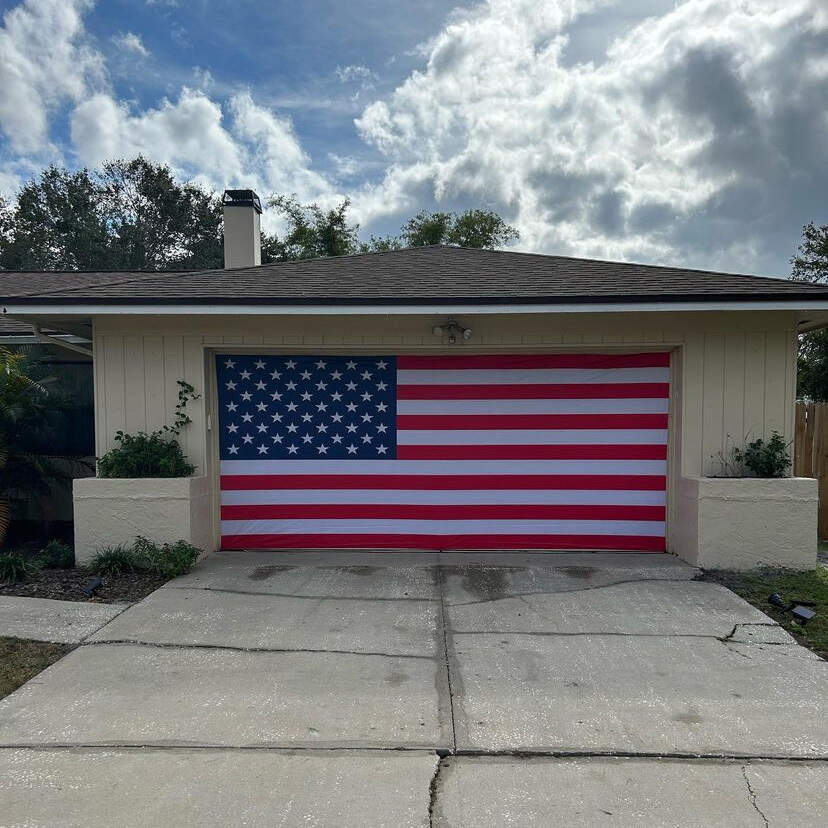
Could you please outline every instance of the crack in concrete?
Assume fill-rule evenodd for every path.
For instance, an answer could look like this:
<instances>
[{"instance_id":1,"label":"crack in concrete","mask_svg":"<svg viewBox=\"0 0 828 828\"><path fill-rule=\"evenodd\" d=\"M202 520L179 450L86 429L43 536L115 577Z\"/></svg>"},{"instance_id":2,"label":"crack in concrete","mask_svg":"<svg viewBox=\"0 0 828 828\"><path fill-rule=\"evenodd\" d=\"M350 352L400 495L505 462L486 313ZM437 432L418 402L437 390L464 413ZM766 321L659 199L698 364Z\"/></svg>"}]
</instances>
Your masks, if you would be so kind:
<instances>
[{"instance_id":1,"label":"crack in concrete","mask_svg":"<svg viewBox=\"0 0 828 828\"><path fill-rule=\"evenodd\" d=\"M758 646L768 642L730 641L729 636L723 637L712 634L686 633L640 633L613 631L530 631L508 630L454 630L449 631L454 635L501 635L547 637L580 637L584 636L603 637L670 638L711 639L726 643L741 644L748 646ZM776 644L784 644L791 646L791 642L772 642Z\"/></svg>"},{"instance_id":2,"label":"crack in concrete","mask_svg":"<svg viewBox=\"0 0 828 828\"><path fill-rule=\"evenodd\" d=\"M118 613L108 620L95 630L80 640L79 644L84 644L92 635L96 635L98 633L122 615L122 614L137 604L134 603L129 603L118 612Z\"/></svg>"},{"instance_id":3,"label":"crack in concrete","mask_svg":"<svg viewBox=\"0 0 828 828\"><path fill-rule=\"evenodd\" d=\"M280 598L292 598L305 600L328 601L352 601L375 602L405 602L438 603L438 599L430 598L418 598L406 596L402 597L373 597L314 595L300 595L289 593L267 592L214 587L172 586L166 586L161 588L179 591L196 591L225 593L249 596L256 596Z\"/></svg>"},{"instance_id":4,"label":"crack in concrete","mask_svg":"<svg viewBox=\"0 0 828 828\"><path fill-rule=\"evenodd\" d=\"M449 696L449 708L451 721L452 735L452 750L456 752L457 744L456 727L454 707L454 697L448 643L448 637L449 633L447 623L444 599L444 572L441 566L438 566L436 572L438 586L440 599L441 617L441 624L443 636L443 652Z\"/></svg>"},{"instance_id":5,"label":"crack in concrete","mask_svg":"<svg viewBox=\"0 0 828 828\"><path fill-rule=\"evenodd\" d=\"M763 820L765 828L769 828L769 822L766 816L759 807L757 801L757 794L753 789L747 775L747 765L742 765L741 769L743 778L745 782L748 791L749 799L754 809L761 818Z\"/></svg>"},{"instance_id":6,"label":"crack in concrete","mask_svg":"<svg viewBox=\"0 0 828 828\"><path fill-rule=\"evenodd\" d=\"M86 647L111 645L116 646L136 646L183 650L198 649L253 653L298 653L321 654L337 654L367 656L434 661L436 657L432 655L389 653L374 651L363 651L328 649L296 648L242 647L241 646L201 644L192 643L186 644L167 642L147 642L134 639L112 639L84 642L81 646Z\"/></svg>"},{"instance_id":7,"label":"crack in concrete","mask_svg":"<svg viewBox=\"0 0 828 828\"><path fill-rule=\"evenodd\" d=\"M444 766L445 757L439 757L429 785L429 801L428 810L429 824L430 828L434 828L435 822L435 818L437 811L437 801L439 793L438 788L440 776Z\"/></svg>"}]
</instances>

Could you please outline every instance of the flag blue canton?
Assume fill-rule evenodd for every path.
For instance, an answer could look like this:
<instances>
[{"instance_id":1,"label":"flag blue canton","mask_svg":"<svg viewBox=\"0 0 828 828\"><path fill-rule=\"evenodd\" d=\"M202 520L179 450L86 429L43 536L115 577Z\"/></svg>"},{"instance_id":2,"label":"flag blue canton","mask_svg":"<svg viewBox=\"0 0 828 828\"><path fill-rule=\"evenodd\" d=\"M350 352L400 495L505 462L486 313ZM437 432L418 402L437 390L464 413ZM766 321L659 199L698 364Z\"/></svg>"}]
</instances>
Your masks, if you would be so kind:
<instances>
[{"instance_id":1,"label":"flag blue canton","mask_svg":"<svg viewBox=\"0 0 828 828\"><path fill-rule=\"evenodd\" d=\"M216 359L220 418L220 456L222 460L285 459L392 459L396 457L396 362L395 357L285 356L218 355Z\"/></svg>"}]
</instances>

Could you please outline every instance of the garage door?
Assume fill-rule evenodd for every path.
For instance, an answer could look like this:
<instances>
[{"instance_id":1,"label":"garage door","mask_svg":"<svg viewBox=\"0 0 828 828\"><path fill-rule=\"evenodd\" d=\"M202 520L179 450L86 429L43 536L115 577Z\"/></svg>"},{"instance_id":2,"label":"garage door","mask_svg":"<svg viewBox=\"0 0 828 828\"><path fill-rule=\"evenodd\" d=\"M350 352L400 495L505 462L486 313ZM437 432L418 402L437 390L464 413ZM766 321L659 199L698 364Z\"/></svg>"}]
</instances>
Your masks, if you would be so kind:
<instances>
[{"instance_id":1,"label":"garage door","mask_svg":"<svg viewBox=\"0 0 828 828\"><path fill-rule=\"evenodd\" d=\"M599 549L661 551L665 549L665 517L669 357L668 353L427 356L217 355L220 418L221 530L223 548Z\"/></svg>"}]
</instances>

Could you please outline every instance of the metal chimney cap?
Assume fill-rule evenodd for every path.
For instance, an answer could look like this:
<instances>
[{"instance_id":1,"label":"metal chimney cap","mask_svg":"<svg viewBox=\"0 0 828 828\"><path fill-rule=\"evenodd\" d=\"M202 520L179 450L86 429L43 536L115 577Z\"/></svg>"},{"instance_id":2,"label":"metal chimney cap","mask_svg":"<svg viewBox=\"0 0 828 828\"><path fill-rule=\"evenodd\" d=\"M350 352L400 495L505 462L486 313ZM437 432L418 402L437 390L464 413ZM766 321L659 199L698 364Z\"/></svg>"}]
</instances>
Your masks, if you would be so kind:
<instances>
[{"instance_id":1,"label":"metal chimney cap","mask_svg":"<svg viewBox=\"0 0 828 828\"><path fill-rule=\"evenodd\" d=\"M222 198L222 203L224 207L253 207L259 214L263 213L260 199L256 192L250 189L228 189L224 191Z\"/></svg>"}]
</instances>

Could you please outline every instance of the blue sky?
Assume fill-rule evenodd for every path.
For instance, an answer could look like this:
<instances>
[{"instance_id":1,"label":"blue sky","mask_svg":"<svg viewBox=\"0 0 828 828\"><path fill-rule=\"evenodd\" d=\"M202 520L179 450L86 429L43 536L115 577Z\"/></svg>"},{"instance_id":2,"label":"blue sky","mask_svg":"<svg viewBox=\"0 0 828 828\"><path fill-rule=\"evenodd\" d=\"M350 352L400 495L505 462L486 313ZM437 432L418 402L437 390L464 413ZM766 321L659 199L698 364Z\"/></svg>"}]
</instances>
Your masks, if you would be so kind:
<instances>
[{"instance_id":1,"label":"blue sky","mask_svg":"<svg viewBox=\"0 0 828 828\"><path fill-rule=\"evenodd\" d=\"M485 0L462 3L306 0L302 2L187 0L25 0L0 3L0 190L8 194L47 163L96 166L106 159L143 153L210 187L254 186L262 196L284 191L327 206L348 195L365 234L393 232L417 210L491 207L520 229L519 249L784 275L805 221L827 222L828 12L822 0Z\"/></svg>"}]
</instances>

